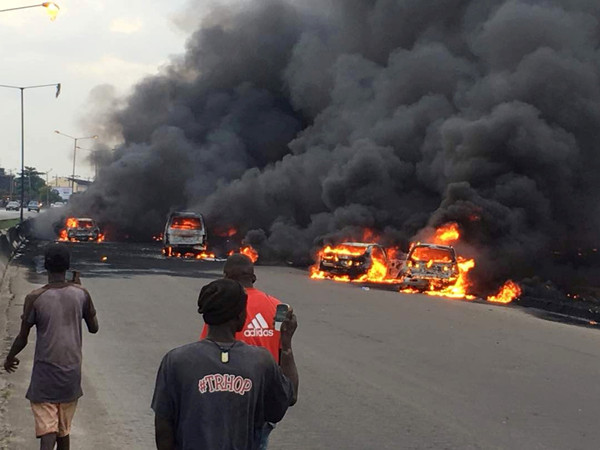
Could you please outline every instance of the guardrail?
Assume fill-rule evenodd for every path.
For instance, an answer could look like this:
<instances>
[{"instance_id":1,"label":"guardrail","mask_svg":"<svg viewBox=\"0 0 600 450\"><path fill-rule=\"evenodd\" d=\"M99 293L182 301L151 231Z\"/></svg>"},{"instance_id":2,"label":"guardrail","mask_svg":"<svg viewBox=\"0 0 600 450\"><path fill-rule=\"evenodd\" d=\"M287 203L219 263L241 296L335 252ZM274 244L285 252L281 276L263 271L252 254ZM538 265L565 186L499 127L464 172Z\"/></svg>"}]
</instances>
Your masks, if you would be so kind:
<instances>
[{"instance_id":1,"label":"guardrail","mask_svg":"<svg viewBox=\"0 0 600 450\"><path fill-rule=\"evenodd\" d=\"M26 239L30 225L28 220L23 223L4 231L0 232L0 280L3 280L6 269L8 264L18 249Z\"/></svg>"}]
</instances>

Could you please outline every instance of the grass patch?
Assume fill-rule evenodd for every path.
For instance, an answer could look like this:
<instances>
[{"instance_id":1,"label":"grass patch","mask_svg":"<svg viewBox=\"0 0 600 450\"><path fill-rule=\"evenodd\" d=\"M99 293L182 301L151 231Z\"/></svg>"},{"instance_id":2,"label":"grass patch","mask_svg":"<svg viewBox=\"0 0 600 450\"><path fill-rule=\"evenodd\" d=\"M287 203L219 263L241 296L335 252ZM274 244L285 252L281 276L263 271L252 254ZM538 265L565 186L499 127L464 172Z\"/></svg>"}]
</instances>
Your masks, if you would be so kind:
<instances>
[{"instance_id":1,"label":"grass patch","mask_svg":"<svg viewBox=\"0 0 600 450\"><path fill-rule=\"evenodd\" d=\"M0 230L8 229L15 226L19 223L20 220L18 218L16 219L10 219L0 220Z\"/></svg>"}]
</instances>

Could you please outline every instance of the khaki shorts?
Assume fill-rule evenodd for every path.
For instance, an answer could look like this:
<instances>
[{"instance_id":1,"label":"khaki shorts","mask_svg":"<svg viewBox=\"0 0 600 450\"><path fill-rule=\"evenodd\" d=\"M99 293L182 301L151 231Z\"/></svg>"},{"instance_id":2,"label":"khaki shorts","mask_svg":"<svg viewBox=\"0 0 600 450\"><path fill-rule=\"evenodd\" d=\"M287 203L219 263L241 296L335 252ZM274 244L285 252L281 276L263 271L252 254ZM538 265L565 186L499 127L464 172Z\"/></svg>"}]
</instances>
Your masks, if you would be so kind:
<instances>
[{"instance_id":1,"label":"khaki shorts","mask_svg":"<svg viewBox=\"0 0 600 450\"><path fill-rule=\"evenodd\" d=\"M76 410L77 400L73 402L56 404L52 403L31 403L31 405L35 421L35 431L38 438L45 435L56 433L58 437L63 437L70 434L71 424Z\"/></svg>"}]
</instances>

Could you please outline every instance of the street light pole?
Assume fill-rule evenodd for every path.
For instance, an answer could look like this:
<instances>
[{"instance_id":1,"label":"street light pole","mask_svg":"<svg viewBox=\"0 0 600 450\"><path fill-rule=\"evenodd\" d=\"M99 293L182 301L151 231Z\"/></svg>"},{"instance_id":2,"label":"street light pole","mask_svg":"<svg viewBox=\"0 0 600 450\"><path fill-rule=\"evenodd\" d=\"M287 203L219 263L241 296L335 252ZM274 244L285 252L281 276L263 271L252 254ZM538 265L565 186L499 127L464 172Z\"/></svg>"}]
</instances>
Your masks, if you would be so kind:
<instances>
[{"instance_id":1,"label":"street light pole","mask_svg":"<svg viewBox=\"0 0 600 450\"><path fill-rule=\"evenodd\" d=\"M58 130L55 130L55 133L69 138L74 140L73 157L73 161L72 178L71 183L72 193L75 193L75 181L76 159L76 152L78 147L77 142L78 140L93 139L97 139L98 135L89 136L85 137L76 137L63 133Z\"/></svg>"},{"instance_id":2,"label":"street light pole","mask_svg":"<svg viewBox=\"0 0 600 450\"><path fill-rule=\"evenodd\" d=\"M24 141L24 91L27 89L50 87L56 87L56 97L60 96L61 87L61 83L56 83L52 84L25 86L0 85L0 88L20 89L21 111L21 176L20 174L21 182L21 193L20 200L21 198L20 211L20 223L23 223L24 193L24 154L25 150Z\"/></svg>"},{"instance_id":3,"label":"street light pole","mask_svg":"<svg viewBox=\"0 0 600 450\"><path fill-rule=\"evenodd\" d=\"M56 3L52 2L44 2L44 3L32 5L11 8L5 9L0 10L0 13L32 8L41 7L45 7L49 14L52 21L55 20L60 8Z\"/></svg>"}]
</instances>

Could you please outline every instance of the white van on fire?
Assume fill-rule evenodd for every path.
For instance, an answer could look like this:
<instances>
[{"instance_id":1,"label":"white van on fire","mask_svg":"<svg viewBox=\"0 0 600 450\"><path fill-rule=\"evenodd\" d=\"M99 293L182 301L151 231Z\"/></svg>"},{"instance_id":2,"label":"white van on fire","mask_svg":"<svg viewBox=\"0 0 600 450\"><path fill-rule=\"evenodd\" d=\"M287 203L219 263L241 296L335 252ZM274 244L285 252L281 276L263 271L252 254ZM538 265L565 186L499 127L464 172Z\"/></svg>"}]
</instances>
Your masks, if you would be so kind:
<instances>
[{"instance_id":1,"label":"white van on fire","mask_svg":"<svg viewBox=\"0 0 600 450\"><path fill-rule=\"evenodd\" d=\"M207 245L205 224L202 215L191 212L174 212L169 215L165 228L163 236L163 254L168 257L185 257L189 256L194 257L200 254L206 250Z\"/></svg>"}]
</instances>

